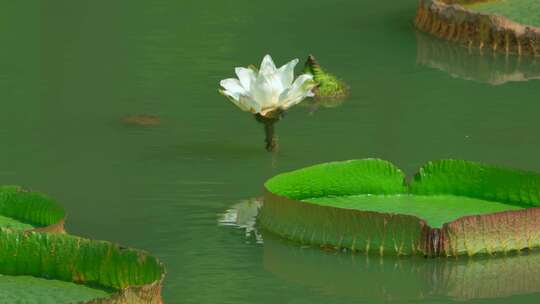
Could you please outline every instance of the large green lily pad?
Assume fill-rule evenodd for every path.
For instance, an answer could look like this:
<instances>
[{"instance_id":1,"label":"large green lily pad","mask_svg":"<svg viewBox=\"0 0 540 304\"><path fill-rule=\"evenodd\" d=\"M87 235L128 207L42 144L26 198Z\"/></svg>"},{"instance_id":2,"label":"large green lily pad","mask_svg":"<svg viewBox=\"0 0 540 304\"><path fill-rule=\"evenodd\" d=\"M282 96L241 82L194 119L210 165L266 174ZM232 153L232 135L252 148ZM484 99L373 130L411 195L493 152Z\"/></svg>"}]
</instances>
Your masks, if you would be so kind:
<instances>
[{"instance_id":1,"label":"large green lily pad","mask_svg":"<svg viewBox=\"0 0 540 304\"><path fill-rule=\"evenodd\" d=\"M255 220L262 205L257 199L249 199L231 206L220 222L227 218L224 224L244 229L247 235L255 231L264 242L263 264L265 269L290 283L302 285L315 292L321 292L328 296L335 296L351 298L358 302L393 301L420 301L432 298L445 298L460 301L476 299L498 298L524 294L540 293L540 255L538 251L522 252L495 257L489 256L478 256L462 259L427 259L415 256L407 257L391 256L373 259L371 255L337 254L333 251L322 251L310 246L298 246L271 233L251 225Z\"/></svg>"},{"instance_id":2,"label":"large green lily pad","mask_svg":"<svg viewBox=\"0 0 540 304\"><path fill-rule=\"evenodd\" d=\"M470 3L464 5L465 7L479 12L504 16L514 21L524 24L536 26L540 26L540 1L536 0L490 0L488 1L483 1Z\"/></svg>"},{"instance_id":3,"label":"large green lily pad","mask_svg":"<svg viewBox=\"0 0 540 304\"><path fill-rule=\"evenodd\" d=\"M419 0L415 22L415 26L420 30L449 41L458 42L465 45L470 49L477 48L482 51L502 52L506 54L513 54L536 57L540 55L538 45L540 34L540 18L538 12L539 3L535 0L496 0L487 2L483 0Z\"/></svg>"},{"instance_id":4,"label":"large green lily pad","mask_svg":"<svg viewBox=\"0 0 540 304\"><path fill-rule=\"evenodd\" d=\"M0 233L0 274L7 276L29 276L57 281L46 281L34 280L35 286L34 292L46 290L48 286L55 286L60 289L64 288L75 297L80 296L76 303L97 303L132 304L142 303L161 304L160 290L165 271L163 266L157 259L142 251L122 247L106 241L96 241L64 234L21 231L1 228ZM28 279L11 277L8 281L18 280L18 284L29 283ZM68 282L85 285L76 287L61 282ZM46 297L50 294L36 295ZM102 298L91 298L97 296Z\"/></svg>"},{"instance_id":5,"label":"large green lily pad","mask_svg":"<svg viewBox=\"0 0 540 304\"><path fill-rule=\"evenodd\" d=\"M540 247L540 209L536 208L540 203L540 174L516 170L505 169L467 161L447 160L432 162L423 167L410 183L406 182L403 172L388 162L376 159L366 159L322 164L279 175L266 182L265 202L261 211L260 222L267 229L285 237L302 243L361 251L375 251L379 253L435 255L453 255L503 252L528 248Z\"/></svg>"},{"instance_id":6,"label":"large green lily pad","mask_svg":"<svg viewBox=\"0 0 540 304\"><path fill-rule=\"evenodd\" d=\"M391 213L413 215L423 219L432 227L441 228L443 224L467 215L486 214L510 210L519 210L524 208L522 207L496 202L452 195L436 195L430 196L408 195L363 195L319 197L319 198L306 199L305 201L325 206L386 213Z\"/></svg>"},{"instance_id":7,"label":"large green lily pad","mask_svg":"<svg viewBox=\"0 0 540 304\"><path fill-rule=\"evenodd\" d=\"M45 195L37 192L32 192L24 189L18 186L0 186L0 227L6 228L26 230L51 231L60 232L64 231L64 226L65 211L57 202Z\"/></svg>"},{"instance_id":8,"label":"large green lily pad","mask_svg":"<svg viewBox=\"0 0 540 304\"><path fill-rule=\"evenodd\" d=\"M90 301L96 299L110 297L110 293L106 290L90 287L83 285L68 282L38 278L30 276L10 276L0 275L0 303L14 303L37 304L70 304Z\"/></svg>"}]
</instances>

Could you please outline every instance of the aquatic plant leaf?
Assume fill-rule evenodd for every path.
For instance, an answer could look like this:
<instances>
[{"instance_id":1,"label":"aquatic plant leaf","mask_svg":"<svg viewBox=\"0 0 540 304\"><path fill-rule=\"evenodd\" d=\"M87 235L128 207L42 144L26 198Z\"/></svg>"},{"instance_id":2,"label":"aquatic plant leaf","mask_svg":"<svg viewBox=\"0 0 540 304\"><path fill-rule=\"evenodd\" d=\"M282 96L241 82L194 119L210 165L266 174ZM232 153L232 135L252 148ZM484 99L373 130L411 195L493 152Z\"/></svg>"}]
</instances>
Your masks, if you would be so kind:
<instances>
[{"instance_id":1,"label":"aquatic plant leaf","mask_svg":"<svg viewBox=\"0 0 540 304\"><path fill-rule=\"evenodd\" d=\"M491 213L486 215L464 217L448 223L443 226L441 230L444 239L441 243L445 252L452 255L465 254L472 255L480 253L491 253L540 247L540 209L536 208L540 203L540 174L519 170L508 169L472 162L457 160L442 160L429 163L420 169L411 185L411 191L416 194L450 194L477 198L510 204L527 208L519 211Z\"/></svg>"},{"instance_id":2,"label":"aquatic plant leaf","mask_svg":"<svg viewBox=\"0 0 540 304\"><path fill-rule=\"evenodd\" d=\"M346 84L334 75L328 72L322 68L313 55L309 55L304 68L304 73L307 73L313 75L313 80L317 83L317 87L314 90L315 98L324 100L341 99L345 98L348 94L348 89Z\"/></svg>"},{"instance_id":3,"label":"aquatic plant leaf","mask_svg":"<svg viewBox=\"0 0 540 304\"><path fill-rule=\"evenodd\" d=\"M366 251L374 251L381 253L390 251L396 254L411 254L420 249L422 232L426 224L414 216L389 214L331 207L307 203L300 200L314 197L377 193L386 194L394 194L405 193L404 174L389 162L377 159L366 159L322 164L279 175L269 180L265 185L267 190L263 207L259 219L263 227L288 238L306 244Z\"/></svg>"},{"instance_id":4,"label":"aquatic plant leaf","mask_svg":"<svg viewBox=\"0 0 540 304\"><path fill-rule=\"evenodd\" d=\"M51 304L69 304L86 302L101 298L106 298L110 297L110 293L106 290L78 284L56 280L52 280L28 276L12 276L0 275L0 299L1 303Z\"/></svg>"},{"instance_id":5,"label":"aquatic plant leaf","mask_svg":"<svg viewBox=\"0 0 540 304\"><path fill-rule=\"evenodd\" d=\"M143 251L127 248L105 241L96 241L64 234L31 232L6 229L0 229L0 273L7 275L27 275L76 283L108 289L114 292L111 298L95 303L161 303L160 293L161 283L165 272L162 264L155 258Z\"/></svg>"},{"instance_id":6,"label":"aquatic plant leaf","mask_svg":"<svg viewBox=\"0 0 540 304\"><path fill-rule=\"evenodd\" d=\"M540 26L540 16L538 13L540 10L540 2L537 0L495 0L487 1L468 1L463 3L466 8L479 12L488 14L505 16L511 20L524 24L534 26Z\"/></svg>"},{"instance_id":7,"label":"aquatic plant leaf","mask_svg":"<svg viewBox=\"0 0 540 304\"><path fill-rule=\"evenodd\" d=\"M540 24L535 10L530 6L534 0L520 0L512 1L511 6L520 12L517 14L509 13L510 19L497 13L493 10L486 10L476 11L457 4L467 4L486 1L474 0L419 0L414 24L419 30L427 32L440 38L466 45L470 49L475 47L481 50L490 50L494 52L503 52L507 54L512 54L536 56L540 55L538 44L540 40ZM497 11L508 14L509 10L503 7ZM501 2L493 1L494 4L481 4L500 6ZM529 16L532 18L522 18L522 16ZM533 24L528 26L529 21Z\"/></svg>"},{"instance_id":8,"label":"aquatic plant leaf","mask_svg":"<svg viewBox=\"0 0 540 304\"><path fill-rule=\"evenodd\" d=\"M6 216L35 227L44 227L60 224L63 231L63 221L65 217L65 210L55 201L42 193L28 191L18 186L0 186L0 215Z\"/></svg>"},{"instance_id":9,"label":"aquatic plant leaf","mask_svg":"<svg viewBox=\"0 0 540 304\"><path fill-rule=\"evenodd\" d=\"M429 163L420 169L410 186L405 185L403 173L392 165L382 160L368 159L322 164L275 176L266 183L265 201L259 219L263 227L284 237L307 244L366 251L392 252L396 254L453 255L503 252L540 247L540 183L540 174L526 171L508 169L460 160L443 160ZM356 207L355 202L346 199L370 196L381 196L380 200L391 202L385 206L363 207L360 201ZM411 204L410 209L400 212L392 207L392 195ZM453 204L445 205L440 199L445 196L452 197ZM429 206L430 195L437 206ZM428 222L438 223L437 227L431 227ZM445 216L449 222L439 223ZM440 212L432 213L434 208L440 208ZM445 210L445 208L458 208L458 210ZM422 207L426 210L414 210ZM428 218L421 219L422 214ZM458 201L463 197L463 203ZM372 197L372 201L379 199Z\"/></svg>"},{"instance_id":10,"label":"aquatic plant leaf","mask_svg":"<svg viewBox=\"0 0 540 304\"><path fill-rule=\"evenodd\" d=\"M415 216L424 220L433 228L440 228L446 223L468 215L479 215L511 210L522 210L523 207L497 202L484 200L462 196L448 195L416 195L404 194L396 195L360 194L362 195L338 196L324 197L305 199L305 202L340 208L387 213L405 214Z\"/></svg>"},{"instance_id":11,"label":"aquatic plant leaf","mask_svg":"<svg viewBox=\"0 0 540 304\"><path fill-rule=\"evenodd\" d=\"M406 215L400 215L330 207L307 203L296 200L292 200L266 192L264 205L260 213L259 222L265 229L291 240L307 245L313 245L326 248L347 249L354 251L373 252L380 254L410 255L422 250L422 237L428 225L417 217Z\"/></svg>"},{"instance_id":12,"label":"aquatic plant leaf","mask_svg":"<svg viewBox=\"0 0 540 304\"><path fill-rule=\"evenodd\" d=\"M404 173L392 164L386 161L378 159L366 159L362 160L353 160L341 162L333 162L316 165L275 176L266 182L265 186L269 191L291 199L303 199L315 197L338 195L370 194L374 193L383 194L391 194L406 193L406 187L404 183Z\"/></svg>"},{"instance_id":13,"label":"aquatic plant leaf","mask_svg":"<svg viewBox=\"0 0 540 304\"><path fill-rule=\"evenodd\" d=\"M501 168L496 166L492 166L474 162L459 160L442 160L430 162L422 167L414 177L411 187L411 193L422 195L447 194L471 197L488 200L507 203L525 207L532 207L540 205L540 174L526 171Z\"/></svg>"}]
</instances>

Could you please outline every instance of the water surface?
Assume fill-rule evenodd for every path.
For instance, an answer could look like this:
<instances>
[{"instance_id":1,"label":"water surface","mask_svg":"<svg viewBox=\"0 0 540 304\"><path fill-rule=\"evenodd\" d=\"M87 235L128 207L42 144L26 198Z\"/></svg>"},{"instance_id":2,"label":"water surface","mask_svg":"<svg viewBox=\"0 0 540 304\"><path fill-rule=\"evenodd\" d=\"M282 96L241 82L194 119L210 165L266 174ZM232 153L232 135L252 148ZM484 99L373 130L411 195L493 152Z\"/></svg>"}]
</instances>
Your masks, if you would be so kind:
<instances>
[{"instance_id":1,"label":"water surface","mask_svg":"<svg viewBox=\"0 0 540 304\"><path fill-rule=\"evenodd\" d=\"M454 77L447 72L417 64L417 40L412 24L417 1L337 0L306 1L192 0L42 1L3 1L0 5L0 101L0 184L19 184L51 195L66 207L68 232L97 239L105 239L148 250L165 262L168 272L163 292L165 303L310 303L375 303L383 300L369 293L328 292L305 282L311 280L312 272L297 272L300 281L286 279L264 266L266 245L244 239L244 231L217 226L218 215L240 201L261 195L263 182L272 175L321 162L371 157L385 158L411 174L429 160L451 157L540 171L539 80L519 81L496 86ZM233 76L233 67L259 63L265 53L270 53L278 64L313 53L325 67L346 81L352 89L350 98L335 108L297 106L277 126L281 150L277 154L265 153L263 128L249 114L243 113L216 92L219 80ZM354 285L371 283L374 272L384 280L395 282L397 291L407 293L411 285L418 289L424 303L449 303L454 300L431 290L436 287L407 281L407 275L384 267L370 272L355 271ZM529 290L524 296L509 293L488 303L536 303L539 295ZM123 118L143 114L161 117L158 125L123 124ZM327 267L316 269L321 276L328 274L350 256L323 260ZM284 266L297 261L287 250L280 258ZM345 276L336 275L335 283L350 283ZM295 249L297 245L285 243L286 248ZM314 256L326 254L313 249ZM395 303L406 302L396 296Z\"/></svg>"}]
</instances>

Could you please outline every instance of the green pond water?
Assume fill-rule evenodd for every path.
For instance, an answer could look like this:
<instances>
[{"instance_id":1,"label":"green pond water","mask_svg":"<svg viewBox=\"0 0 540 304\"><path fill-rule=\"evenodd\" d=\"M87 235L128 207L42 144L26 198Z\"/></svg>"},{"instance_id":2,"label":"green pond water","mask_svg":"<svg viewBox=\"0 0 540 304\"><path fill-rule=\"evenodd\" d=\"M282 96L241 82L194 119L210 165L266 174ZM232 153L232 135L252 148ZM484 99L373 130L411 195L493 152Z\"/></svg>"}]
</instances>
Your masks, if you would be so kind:
<instances>
[{"instance_id":1,"label":"green pond water","mask_svg":"<svg viewBox=\"0 0 540 304\"><path fill-rule=\"evenodd\" d=\"M32 229L35 227L31 225L17 220L10 217L8 217L0 215L0 227L6 228L19 229L23 230Z\"/></svg>"},{"instance_id":2,"label":"green pond water","mask_svg":"<svg viewBox=\"0 0 540 304\"><path fill-rule=\"evenodd\" d=\"M471 198L447 195L429 196L401 195L352 195L354 196L324 197L306 199L305 201L327 206L368 211L413 215L425 220L431 227L442 227L443 224L451 221L463 216L498 212L512 210L518 210L524 208L516 206L495 202Z\"/></svg>"},{"instance_id":3,"label":"green pond water","mask_svg":"<svg viewBox=\"0 0 540 304\"><path fill-rule=\"evenodd\" d=\"M536 26L540 26L540 1L536 0L492 0L488 1L465 5L465 7L481 12L500 15L507 17L512 20L523 24Z\"/></svg>"},{"instance_id":4,"label":"green pond water","mask_svg":"<svg viewBox=\"0 0 540 304\"><path fill-rule=\"evenodd\" d=\"M1 1L0 6L0 184L17 184L55 197L67 210L66 230L86 237L109 240L151 251L168 266L163 293L164 303L289 303L300 304L375 303L383 301L379 295L328 288L325 280L311 284L316 263L306 271L296 271L294 281L265 266L265 251L275 250L276 243L247 240L244 231L218 225L219 215L239 202L261 195L263 182L275 174L326 161L373 157L388 159L410 175L429 160L452 157L540 171L539 81L522 78L496 86L475 80L486 73L471 63L460 67L460 73L450 74L418 62L420 47L447 48L438 40L428 39L419 47L412 23L418 1L336 0L307 1L135 0L99 1ZM273 155L264 151L263 127L216 92L219 80L233 76L233 68L259 62L269 52L278 64L313 53L326 68L348 82L352 96L339 106L305 104L294 107L276 127L281 151ZM386 288L405 294L413 287L423 296L414 303L451 303L452 285L435 279L428 285L408 280L410 267L416 267L419 277L435 278L438 268L418 267L420 261L401 260L402 269L389 262L366 271L341 263L352 260L351 255L332 255L313 249L304 249L318 261L323 259L325 267L316 268L317 274L338 286L368 284L376 275ZM494 293L489 303L537 303L540 290L517 288L506 294ZM124 117L140 114L159 115L161 124L147 127L121 123ZM277 266L297 265L299 245L277 242L285 248ZM490 56L489 62L510 60L513 74L524 70L536 73L530 66L538 63ZM532 261L530 266L499 274L508 281L527 275L522 269L534 270L540 267ZM475 276L487 288L498 289L486 272ZM454 260L430 261L466 270L469 263L451 264ZM430 55L434 62L448 62L436 52ZM393 303L410 303L394 295ZM488 303L476 296L471 303Z\"/></svg>"},{"instance_id":5,"label":"green pond water","mask_svg":"<svg viewBox=\"0 0 540 304\"><path fill-rule=\"evenodd\" d=\"M89 301L95 299L108 297L109 293L105 291L88 287L81 285L55 280L50 280L28 276L10 276L0 275L0 303L41 304L71 304Z\"/></svg>"}]
</instances>

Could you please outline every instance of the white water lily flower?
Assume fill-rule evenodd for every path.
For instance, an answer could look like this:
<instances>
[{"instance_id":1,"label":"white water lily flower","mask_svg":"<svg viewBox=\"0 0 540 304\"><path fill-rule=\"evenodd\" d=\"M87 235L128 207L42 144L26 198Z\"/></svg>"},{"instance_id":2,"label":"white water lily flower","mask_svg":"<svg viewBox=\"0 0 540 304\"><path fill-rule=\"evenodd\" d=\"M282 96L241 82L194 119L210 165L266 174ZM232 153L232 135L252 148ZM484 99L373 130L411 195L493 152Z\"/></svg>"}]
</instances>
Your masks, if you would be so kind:
<instances>
[{"instance_id":1,"label":"white water lily flower","mask_svg":"<svg viewBox=\"0 0 540 304\"><path fill-rule=\"evenodd\" d=\"M256 114L265 115L278 109L285 110L299 103L307 97L314 96L312 90L316 85L311 74L302 74L294 81L294 68L299 61L295 59L277 69L270 55L267 55L263 58L259 72L252 68L247 68L239 67L234 70L239 79L231 78L223 80L219 84L225 89L219 91L231 100L236 105L241 109Z\"/></svg>"}]
</instances>

